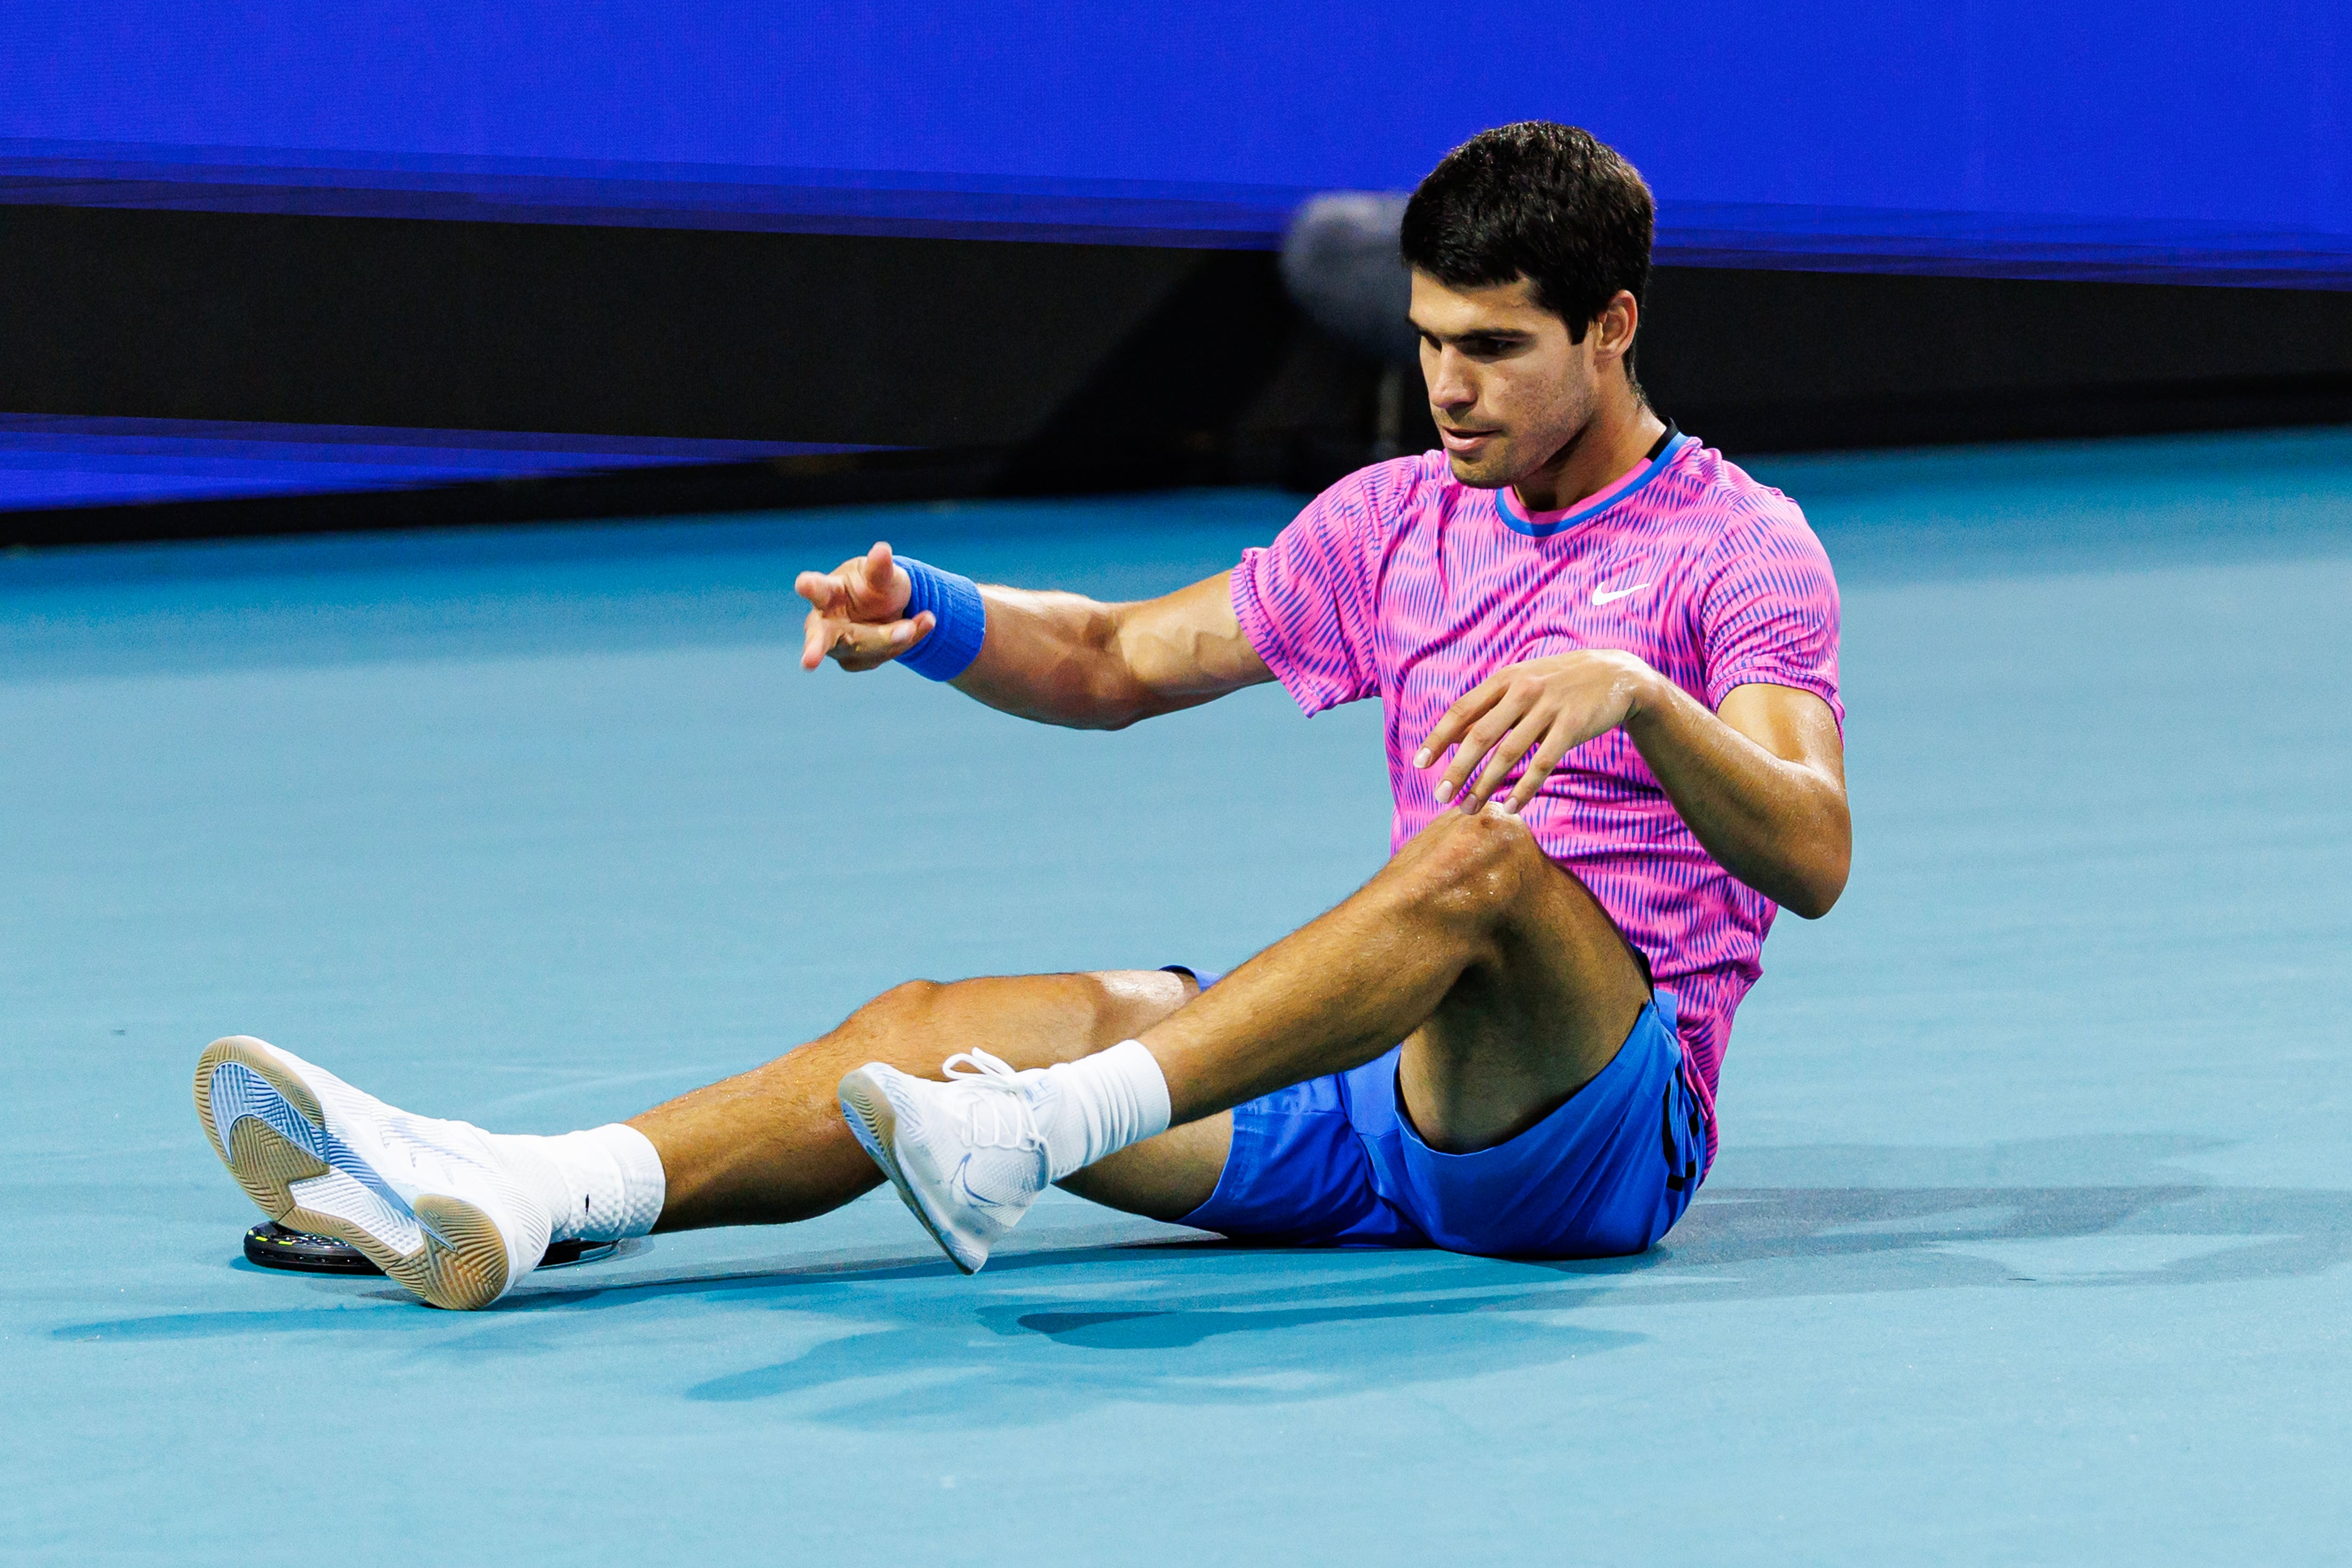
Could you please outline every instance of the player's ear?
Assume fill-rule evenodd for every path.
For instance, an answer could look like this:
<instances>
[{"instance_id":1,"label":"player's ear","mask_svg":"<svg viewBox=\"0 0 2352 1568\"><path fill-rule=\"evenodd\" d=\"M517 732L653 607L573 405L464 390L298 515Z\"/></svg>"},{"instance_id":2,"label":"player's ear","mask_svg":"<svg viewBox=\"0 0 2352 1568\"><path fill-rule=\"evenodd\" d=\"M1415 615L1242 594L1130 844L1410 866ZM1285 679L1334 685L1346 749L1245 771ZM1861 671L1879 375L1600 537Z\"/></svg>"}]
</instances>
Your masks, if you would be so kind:
<instances>
[{"instance_id":1,"label":"player's ear","mask_svg":"<svg viewBox=\"0 0 2352 1568\"><path fill-rule=\"evenodd\" d=\"M1640 305L1631 291L1621 289L1606 304L1591 329L1595 340L1595 358L1603 362L1621 360L1630 352L1639 323Z\"/></svg>"}]
</instances>

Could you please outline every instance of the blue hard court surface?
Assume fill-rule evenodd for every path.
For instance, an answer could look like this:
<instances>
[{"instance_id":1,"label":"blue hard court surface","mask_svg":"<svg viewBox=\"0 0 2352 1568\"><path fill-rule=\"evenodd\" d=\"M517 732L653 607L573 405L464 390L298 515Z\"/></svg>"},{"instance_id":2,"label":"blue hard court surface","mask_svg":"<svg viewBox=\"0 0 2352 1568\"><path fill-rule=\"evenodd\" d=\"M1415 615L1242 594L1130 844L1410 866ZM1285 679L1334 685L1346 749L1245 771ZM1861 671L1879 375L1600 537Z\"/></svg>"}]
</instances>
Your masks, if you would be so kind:
<instances>
[{"instance_id":1,"label":"blue hard court surface","mask_svg":"<svg viewBox=\"0 0 2352 1568\"><path fill-rule=\"evenodd\" d=\"M2352 876L2352 437L2326 434L1759 463L1809 506L1843 579L1857 869L1830 920L1780 929L1728 1055L1723 1158L1689 1219L1643 1259L1549 1267L1419 1254L1236 1251L1055 1196L982 1277L957 1278L887 1196L799 1228L667 1237L529 1287L488 1315L431 1313L383 1283L276 1277L236 1258L249 1211L203 1144L188 1100L194 1054L217 1033L259 1032L416 1110L548 1131L607 1120L783 1049L907 975L1234 961L1344 894L1383 854L1388 810L1371 709L1303 722L1273 688L1113 737L1025 728L903 675L799 674L790 574L883 536L978 574L1125 596L1204 575L1279 526L1292 502L1252 493L533 531L146 549L0 558L0 1206L11 1247L0 1278L0 1554L103 1562L1106 1563L2332 1561L2352 1555L2343 1412L2352 1405L2352 1037L2343 1015Z\"/></svg>"}]
</instances>

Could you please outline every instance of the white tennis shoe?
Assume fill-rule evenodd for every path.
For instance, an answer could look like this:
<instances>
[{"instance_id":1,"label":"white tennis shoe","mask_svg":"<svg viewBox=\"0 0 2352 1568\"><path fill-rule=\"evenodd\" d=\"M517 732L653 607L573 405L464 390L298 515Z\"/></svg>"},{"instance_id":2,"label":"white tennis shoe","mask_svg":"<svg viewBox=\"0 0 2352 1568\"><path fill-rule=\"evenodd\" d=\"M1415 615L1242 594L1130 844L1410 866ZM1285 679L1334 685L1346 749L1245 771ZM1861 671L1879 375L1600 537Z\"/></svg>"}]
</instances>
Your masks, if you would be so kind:
<instances>
[{"instance_id":1,"label":"white tennis shoe","mask_svg":"<svg viewBox=\"0 0 2352 1568\"><path fill-rule=\"evenodd\" d=\"M976 1049L947 1058L945 1083L913 1077L884 1064L868 1064L844 1078L837 1092L847 1123L862 1146L896 1186L898 1194L964 1274L976 1273L1050 1183L1049 1157L1039 1117L1061 1089L1043 1068L1020 1071L985 1051Z\"/></svg>"},{"instance_id":2,"label":"white tennis shoe","mask_svg":"<svg viewBox=\"0 0 2352 1568\"><path fill-rule=\"evenodd\" d=\"M270 1219L297 1229L334 1237L358 1248L394 1279L436 1307L467 1310L489 1305L535 1268L546 1250L551 1224L545 1204L516 1181L483 1131L466 1122L415 1117L367 1095L312 1064L254 1037L232 1037L215 1041L199 1058L194 1084L196 1108L209 1142L237 1182Z\"/></svg>"}]
</instances>

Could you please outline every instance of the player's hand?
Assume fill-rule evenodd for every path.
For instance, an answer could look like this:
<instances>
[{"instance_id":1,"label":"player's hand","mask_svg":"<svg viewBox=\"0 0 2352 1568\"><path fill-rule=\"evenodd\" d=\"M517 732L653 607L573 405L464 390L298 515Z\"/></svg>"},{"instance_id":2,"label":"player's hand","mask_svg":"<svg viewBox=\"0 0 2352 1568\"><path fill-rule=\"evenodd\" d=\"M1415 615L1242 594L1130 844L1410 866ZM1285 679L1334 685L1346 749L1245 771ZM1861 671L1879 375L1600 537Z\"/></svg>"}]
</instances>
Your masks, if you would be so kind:
<instances>
[{"instance_id":1,"label":"player's hand","mask_svg":"<svg viewBox=\"0 0 2352 1568\"><path fill-rule=\"evenodd\" d=\"M1514 664L1496 673L1454 704L1426 737L1412 763L1419 770L1433 766L1450 746L1458 748L1433 791L1439 803L1457 798L1462 810L1474 814L1483 808L1516 764L1525 758L1528 764L1503 807L1515 815L1531 801L1568 750L1623 724L1639 712L1645 684L1657 677L1636 655L1611 650L1586 650Z\"/></svg>"},{"instance_id":2,"label":"player's hand","mask_svg":"<svg viewBox=\"0 0 2352 1568\"><path fill-rule=\"evenodd\" d=\"M903 616L912 595L911 578L895 561L887 542L877 542L863 556L852 558L829 574L801 573L794 590L813 605L805 620L802 668L813 671L829 656L848 671L876 668L912 648L937 623L929 611L908 620Z\"/></svg>"}]
</instances>

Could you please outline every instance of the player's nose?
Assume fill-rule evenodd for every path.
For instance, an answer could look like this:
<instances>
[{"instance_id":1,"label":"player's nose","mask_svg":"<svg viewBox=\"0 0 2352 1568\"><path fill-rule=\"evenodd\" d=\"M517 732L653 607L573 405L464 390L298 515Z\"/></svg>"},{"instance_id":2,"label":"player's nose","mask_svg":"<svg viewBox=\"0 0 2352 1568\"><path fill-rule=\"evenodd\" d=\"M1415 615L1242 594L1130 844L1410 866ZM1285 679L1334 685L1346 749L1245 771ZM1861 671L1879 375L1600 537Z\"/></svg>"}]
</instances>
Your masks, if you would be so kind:
<instances>
[{"instance_id":1,"label":"player's nose","mask_svg":"<svg viewBox=\"0 0 2352 1568\"><path fill-rule=\"evenodd\" d=\"M1453 413L1473 406L1476 400L1476 389L1461 357L1450 347L1441 352L1428 377L1430 402L1435 406Z\"/></svg>"}]
</instances>

